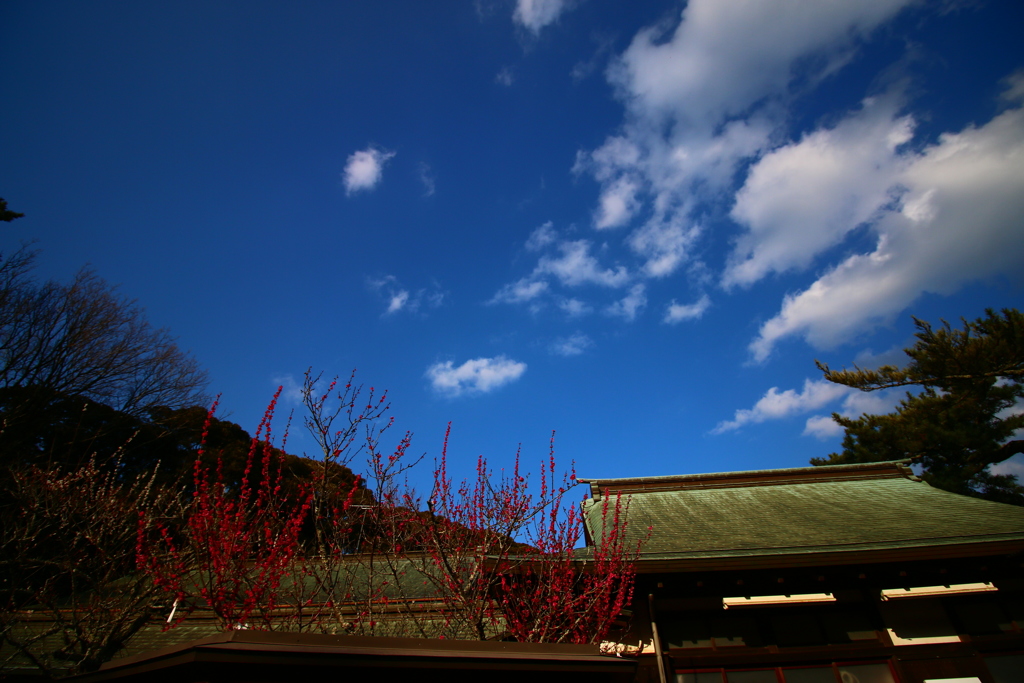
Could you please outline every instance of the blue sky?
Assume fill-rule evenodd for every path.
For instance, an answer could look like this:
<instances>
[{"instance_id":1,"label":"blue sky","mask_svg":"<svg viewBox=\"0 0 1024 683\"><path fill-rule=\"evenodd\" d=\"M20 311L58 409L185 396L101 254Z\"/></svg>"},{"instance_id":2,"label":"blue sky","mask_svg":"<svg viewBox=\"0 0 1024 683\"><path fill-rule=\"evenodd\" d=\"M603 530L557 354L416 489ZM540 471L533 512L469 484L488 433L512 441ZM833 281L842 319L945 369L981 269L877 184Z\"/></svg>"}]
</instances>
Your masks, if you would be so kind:
<instances>
[{"instance_id":1,"label":"blue sky","mask_svg":"<svg viewBox=\"0 0 1024 683\"><path fill-rule=\"evenodd\" d=\"M913 339L912 315L928 320L980 317L986 307L1021 307L1024 254L1024 8L1017 0L808 2L541 0L454 2L7 2L0 5L0 196L27 216L2 230L0 248L38 239L40 276L66 280L86 264L142 306L207 368L225 415L252 431L277 384L284 384L287 409L306 367L346 375L354 367L364 384L389 391L396 423L393 440L414 431L413 450L436 456L448 421L453 423L450 457L466 474L480 452L497 468L509 464L519 443L528 463L544 458L552 429L560 461L574 460L581 477L644 476L797 466L840 447L829 413L887 412L899 396L855 393L821 382L815 358L837 367L894 360ZM312 445L295 431L288 450L301 453Z\"/></svg>"}]
</instances>

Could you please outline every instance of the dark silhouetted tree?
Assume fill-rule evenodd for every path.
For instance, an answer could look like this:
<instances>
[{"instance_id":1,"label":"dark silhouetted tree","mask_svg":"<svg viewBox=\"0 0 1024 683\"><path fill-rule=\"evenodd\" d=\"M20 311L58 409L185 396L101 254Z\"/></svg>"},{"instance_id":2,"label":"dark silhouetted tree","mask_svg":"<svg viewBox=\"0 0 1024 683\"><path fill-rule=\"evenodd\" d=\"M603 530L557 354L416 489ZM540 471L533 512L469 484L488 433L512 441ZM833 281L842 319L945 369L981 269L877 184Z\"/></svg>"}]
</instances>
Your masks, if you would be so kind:
<instances>
[{"instance_id":1,"label":"dark silhouetted tree","mask_svg":"<svg viewBox=\"0 0 1024 683\"><path fill-rule=\"evenodd\" d=\"M181 350L166 329L154 329L146 319L143 310L134 302L121 297L114 288L89 270L80 271L69 285L51 281L39 284L29 276L35 253L23 249L0 263L0 387L36 387L70 396L80 396L132 415L142 415L146 409L156 406L183 408L208 402L202 393L208 378L191 355ZM27 405L25 411L39 408Z\"/></svg>"},{"instance_id":2,"label":"dark silhouetted tree","mask_svg":"<svg viewBox=\"0 0 1024 683\"><path fill-rule=\"evenodd\" d=\"M0 221L6 222L10 222L15 219L23 217L25 215L8 209L6 200L0 197Z\"/></svg>"}]
</instances>

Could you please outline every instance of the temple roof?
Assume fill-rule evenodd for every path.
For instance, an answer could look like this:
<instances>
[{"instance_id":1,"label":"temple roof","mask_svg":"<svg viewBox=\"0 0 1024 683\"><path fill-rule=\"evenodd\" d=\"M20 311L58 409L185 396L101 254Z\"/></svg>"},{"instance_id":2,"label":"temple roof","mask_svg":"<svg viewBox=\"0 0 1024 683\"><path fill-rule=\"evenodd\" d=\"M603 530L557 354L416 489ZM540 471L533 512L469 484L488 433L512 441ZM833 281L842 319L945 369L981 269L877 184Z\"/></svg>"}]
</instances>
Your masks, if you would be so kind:
<instances>
[{"instance_id":1,"label":"temple roof","mask_svg":"<svg viewBox=\"0 0 1024 683\"><path fill-rule=\"evenodd\" d=\"M842 564L858 553L858 561L881 561L901 556L932 557L1024 551L1024 507L986 501L933 488L915 476L904 461L890 462L662 477L580 480L590 484L592 497L583 504L589 538L600 538L602 516L612 517L617 492L628 506L627 533L633 539L652 534L643 549L642 563L665 564L664 569L696 569L700 566L785 565Z\"/></svg>"}]
</instances>

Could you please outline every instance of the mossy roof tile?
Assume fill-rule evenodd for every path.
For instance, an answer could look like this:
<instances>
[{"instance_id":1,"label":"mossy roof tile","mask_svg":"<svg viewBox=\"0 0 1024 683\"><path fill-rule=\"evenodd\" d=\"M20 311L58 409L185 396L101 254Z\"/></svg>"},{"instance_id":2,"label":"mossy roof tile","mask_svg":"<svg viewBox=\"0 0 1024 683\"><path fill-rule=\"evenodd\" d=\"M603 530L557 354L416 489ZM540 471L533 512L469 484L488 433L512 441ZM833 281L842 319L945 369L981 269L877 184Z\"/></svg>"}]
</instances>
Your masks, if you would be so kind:
<instances>
[{"instance_id":1,"label":"mossy roof tile","mask_svg":"<svg viewBox=\"0 0 1024 683\"><path fill-rule=\"evenodd\" d=\"M871 466L841 466L639 479L588 480L596 496L584 503L591 538L600 537L602 504L599 500L620 491L628 500L628 534L636 538L652 527L651 537L644 547L644 557L703 557L809 553L851 550L877 550L998 541L1024 541L1024 508L949 493L932 487L914 477L902 463L883 463Z\"/></svg>"}]
</instances>

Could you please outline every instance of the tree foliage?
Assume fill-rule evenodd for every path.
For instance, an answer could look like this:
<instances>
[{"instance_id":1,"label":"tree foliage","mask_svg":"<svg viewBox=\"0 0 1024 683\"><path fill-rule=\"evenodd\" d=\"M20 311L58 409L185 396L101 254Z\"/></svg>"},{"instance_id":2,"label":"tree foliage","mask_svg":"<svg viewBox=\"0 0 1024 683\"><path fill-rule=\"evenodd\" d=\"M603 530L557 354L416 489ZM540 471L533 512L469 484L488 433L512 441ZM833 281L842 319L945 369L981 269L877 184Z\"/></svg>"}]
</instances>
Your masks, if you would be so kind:
<instances>
[{"instance_id":1,"label":"tree foliage","mask_svg":"<svg viewBox=\"0 0 1024 683\"><path fill-rule=\"evenodd\" d=\"M988 468L1024 451L1024 440L1017 435L1024 426L1024 322L1024 315L1014 309L1005 309L999 313L988 309L985 317L972 321L963 320L963 329L954 329L945 321L937 328L915 317L917 343L905 351L911 361L903 368L887 365L875 370L833 370L823 363L817 363L827 380L866 391L908 386L921 388L916 392L908 392L894 413L847 418L834 413L832 418L846 429L842 452L810 461L816 465L893 460L908 458L922 466L924 479L938 488L987 499L1024 505L1024 490L1012 475L994 474Z\"/></svg>"},{"instance_id":2,"label":"tree foliage","mask_svg":"<svg viewBox=\"0 0 1024 683\"><path fill-rule=\"evenodd\" d=\"M361 479L347 487L324 469L295 497L281 495L279 460L269 441L270 408L262 426L263 440L251 448L246 468L266 473L253 487L245 477L238 497L227 497L219 475L195 462L195 493L181 523L141 517L138 563L179 607L177 617L198 610L213 611L223 628L249 628L355 634L480 639L509 637L534 642L599 642L605 638L631 596L638 545L624 542L624 505L618 500L606 510L607 527L598 546L582 554L575 547L582 530L582 515L566 498L576 481L571 472L557 477L553 451L541 469L538 494L533 494L517 460L512 472L495 477L481 456L474 477L457 483L447 474L447 437L425 508L404 475L421 459L408 456L412 436L406 434L392 451L381 444L388 427L386 394L360 397L360 387L336 380L319 389L319 377L307 374L305 386L306 423L328 462L343 467L358 453L365 455L368 490L360 500ZM299 534L299 526L313 526L315 534Z\"/></svg>"},{"instance_id":3,"label":"tree foliage","mask_svg":"<svg viewBox=\"0 0 1024 683\"><path fill-rule=\"evenodd\" d=\"M136 520L140 512L157 517L180 515L179 498L171 491L154 485L152 475L124 481L90 461L79 467L30 467L13 473L6 486L0 506L0 641L6 644L0 662L0 674L19 658L48 676L93 671L123 648L126 642L148 623L160 594L149 578L135 571Z\"/></svg>"},{"instance_id":4,"label":"tree foliage","mask_svg":"<svg viewBox=\"0 0 1024 683\"><path fill-rule=\"evenodd\" d=\"M79 272L69 285L51 281L39 284L30 275L35 253L23 249L0 262L0 387L35 387L67 395L82 396L135 416L154 406L180 408L207 403L203 390L208 379L194 358L179 348L168 331L151 327L141 307L119 295L115 289L87 268ZM31 403L23 407L24 412L40 409Z\"/></svg>"},{"instance_id":5,"label":"tree foliage","mask_svg":"<svg viewBox=\"0 0 1024 683\"><path fill-rule=\"evenodd\" d=\"M6 222L10 222L15 219L23 217L24 214L7 209L7 202L2 198L0 198L0 221Z\"/></svg>"}]
</instances>

